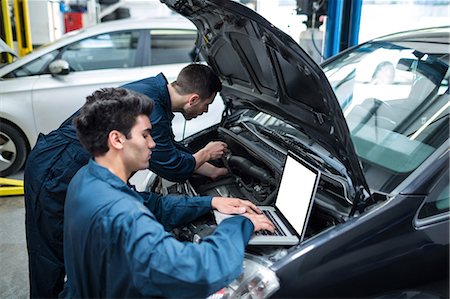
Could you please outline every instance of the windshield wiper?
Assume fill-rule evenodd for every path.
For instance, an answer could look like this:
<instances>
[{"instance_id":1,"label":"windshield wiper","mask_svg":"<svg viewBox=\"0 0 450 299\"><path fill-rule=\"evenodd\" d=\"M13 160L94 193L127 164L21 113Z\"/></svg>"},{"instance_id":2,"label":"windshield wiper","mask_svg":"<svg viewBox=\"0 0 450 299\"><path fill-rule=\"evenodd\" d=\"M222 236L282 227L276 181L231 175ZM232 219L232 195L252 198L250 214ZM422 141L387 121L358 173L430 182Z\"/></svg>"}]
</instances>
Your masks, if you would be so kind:
<instances>
[{"instance_id":1,"label":"windshield wiper","mask_svg":"<svg viewBox=\"0 0 450 299\"><path fill-rule=\"evenodd\" d=\"M429 126L435 123L445 119L448 118L449 114L450 113L447 113L440 117L435 119L436 120L431 121L427 126ZM405 136L410 137L414 135L417 134L422 127L414 131L407 135Z\"/></svg>"},{"instance_id":2,"label":"windshield wiper","mask_svg":"<svg viewBox=\"0 0 450 299\"><path fill-rule=\"evenodd\" d=\"M370 203L369 199L370 197L369 193L361 186L355 188L353 180L349 176L345 167L339 160L322 153L301 141L297 137L283 131L274 130L264 126L254 121L249 119L245 121L246 128L252 127L261 134L268 137L269 139L298 153L299 151L306 152L306 155L302 155L302 158L306 159L322 171L327 170L327 172L336 175L336 173L345 179L349 188L355 192L353 201L348 202L352 204L352 208L348 216L353 216L357 210L361 211L365 209Z\"/></svg>"},{"instance_id":3,"label":"windshield wiper","mask_svg":"<svg viewBox=\"0 0 450 299\"><path fill-rule=\"evenodd\" d=\"M349 179L347 175L345 167L341 163L336 161L328 156L318 151L313 150L311 146L305 144L296 137L288 133L282 131L271 129L253 121L249 122L254 126L257 131L266 136L271 140L281 144L285 146L289 149L293 149L295 151L303 151L308 153L309 162L315 165L322 170L329 167L336 171L341 175ZM325 163L328 167L324 167Z\"/></svg>"}]
</instances>

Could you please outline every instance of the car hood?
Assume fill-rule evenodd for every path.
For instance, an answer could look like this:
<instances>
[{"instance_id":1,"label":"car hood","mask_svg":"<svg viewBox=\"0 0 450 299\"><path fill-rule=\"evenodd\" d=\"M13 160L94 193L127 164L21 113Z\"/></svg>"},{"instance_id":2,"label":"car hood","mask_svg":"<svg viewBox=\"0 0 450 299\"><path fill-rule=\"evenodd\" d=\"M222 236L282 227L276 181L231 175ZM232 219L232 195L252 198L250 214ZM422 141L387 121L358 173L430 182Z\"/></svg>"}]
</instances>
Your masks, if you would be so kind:
<instances>
[{"instance_id":1,"label":"car hood","mask_svg":"<svg viewBox=\"0 0 450 299\"><path fill-rule=\"evenodd\" d=\"M1 38L0 40L0 53L8 53L12 55L12 56L17 58L19 57L16 52L9 47Z\"/></svg>"},{"instance_id":2,"label":"car hood","mask_svg":"<svg viewBox=\"0 0 450 299\"><path fill-rule=\"evenodd\" d=\"M251 9L233 1L223 0L160 0L170 8L192 21L199 30L197 45L202 55L223 81L222 97L235 107L242 105L253 106L260 110L276 115L302 131L324 147L345 166L348 178L358 200L362 200L370 193L357 157L344 116L329 82L321 69L294 40Z\"/></svg>"}]
</instances>

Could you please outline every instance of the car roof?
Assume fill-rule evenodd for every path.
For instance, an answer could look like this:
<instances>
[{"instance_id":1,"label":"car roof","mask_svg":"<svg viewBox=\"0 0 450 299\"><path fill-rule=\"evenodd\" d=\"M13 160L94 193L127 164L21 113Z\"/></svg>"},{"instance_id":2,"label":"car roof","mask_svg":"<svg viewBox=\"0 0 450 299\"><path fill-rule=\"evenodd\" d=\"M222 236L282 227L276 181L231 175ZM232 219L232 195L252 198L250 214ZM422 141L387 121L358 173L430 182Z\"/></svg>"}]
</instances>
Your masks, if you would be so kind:
<instances>
[{"instance_id":1,"label":"car roof","mask_svg":"<svg viewBox=\"0 0 450 299\"><path fill-rule=\"evenodd\" d=\"M179 16L175 16L173 17L135 19L127 19L111 21L97 24L78 30L69 32L65 34L60 38L52 42L37 48L29 54L2 68L0 72L0 76L1 76L25 64L34 59L54 50L82 39L104 33L124 30L155 29L171 29L196 30L196 27L188 20Z\"/></svg>"},{"instance_id":2,"label":"car roof","mask_svg":"<svg viewBox=\"0 0 450 299\"><path fill-rule=\"evenodd\" d=\"M444 42L448 44L450 41L445 39L446 35L448 37L450 33L450 24L445 26L433 27L417 29L402 31L375 38L373 40L401 40L414 39L423 41Z\"/></svg>"},{"instance_id":3,"label":"car roof","mask_svg":"<svg viewBox=\"0 0 450 299\"><path fill-rule=\"evenodd\" d=\"M105 22L86 27L82 29L75 31L78 34L86 32L93 33L91 32L96 32L113 31L127 29L153 28L182 29L197 29L191 22L184 18L177 16L173 17L161 17L149 18L139 19L141 18L133 19L125 19Z\"/></svg>"},{"instance_id":4,"label":"car roof","mask_svg":"<svg viewBox=\"0 0 450 299\"><path fill-rule=\"evenodd\" d=\"M450 26L440 26L442 27L425 28L405 31L388 35L378 38L373 39L372 42L388 42L401 45L402 46L415 49L419 51L428 53L429 54L433 54L448 53L450 45Z\"/></svg>"}]
</instances>

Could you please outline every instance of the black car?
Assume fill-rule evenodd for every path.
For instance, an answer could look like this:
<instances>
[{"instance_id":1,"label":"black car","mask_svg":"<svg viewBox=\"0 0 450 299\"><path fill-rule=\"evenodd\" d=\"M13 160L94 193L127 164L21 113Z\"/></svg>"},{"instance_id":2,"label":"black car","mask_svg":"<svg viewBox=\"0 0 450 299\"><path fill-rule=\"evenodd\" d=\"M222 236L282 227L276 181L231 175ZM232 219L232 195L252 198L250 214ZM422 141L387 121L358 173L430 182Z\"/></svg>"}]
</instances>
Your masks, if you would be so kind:
<instances>
[{"instance_id":1,"label":"black car","mask_svg":"<svg viewBox=\"0 0 450 299\"><path fill-rule=\"evenodd\" d=\"M445 27L398 34L374 40L348 50L329 60L320 68L291 38L253 11L234 1L216 0L161 0L169 7L193 22L198 29L197 47L204 59L219 75L223 83L222 97L226 106L221 123L184 140L186 146L195 152L211 140L224 140L230 148L227 157L212 163L229 168L229 175L213 182L198 175L183 183L169 183L155 177L149 186L159 192L218 195L246 198L260 205L275 205L287 155L293 155L299 161L320 174L306 228L295 245L248 245L243 274L231 285L213 296L254 298L275 297L379 297L423 295L448 296L449 252L449 47L450 27ZM214 227L214 220L207 217L174 232L182 239L198 241ZM300 188L291 194L294 208L296 199L304 190ZM437 283L441 288L429 288ZM299 187L303 183L298 176Z\"/></svg>"}]
</instances>

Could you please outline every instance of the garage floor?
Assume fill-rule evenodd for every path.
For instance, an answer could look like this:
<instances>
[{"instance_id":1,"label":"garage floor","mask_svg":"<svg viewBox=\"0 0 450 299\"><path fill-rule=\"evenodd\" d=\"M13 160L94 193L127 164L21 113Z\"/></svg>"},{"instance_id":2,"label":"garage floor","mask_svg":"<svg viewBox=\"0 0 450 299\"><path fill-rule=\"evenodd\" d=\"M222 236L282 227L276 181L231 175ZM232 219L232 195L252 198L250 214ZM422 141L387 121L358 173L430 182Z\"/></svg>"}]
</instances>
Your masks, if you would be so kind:
<instances>
[{"instance_id":1,"label":"garage floor","mask_svg":"<svg viewBox=\"0 0 450 299\"><path fill-rule=\"evenodd\" d=\"M8 196L6 197L0 197L0 267L1 271L0 280L0 298L29 298L28 262L25 232L25 213L23 196ZM23 179L23 172L10 178Z\"/></svg>"}]
</instances>

